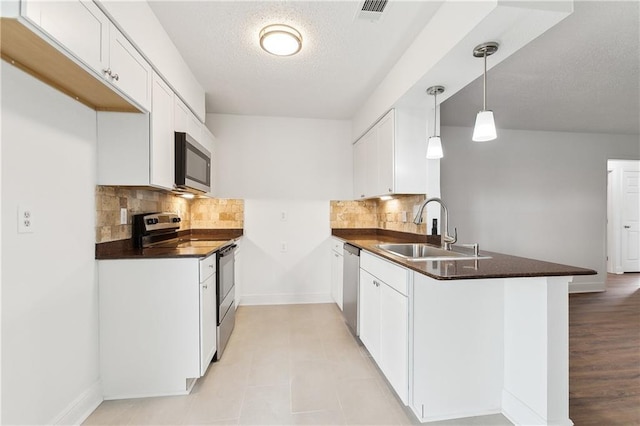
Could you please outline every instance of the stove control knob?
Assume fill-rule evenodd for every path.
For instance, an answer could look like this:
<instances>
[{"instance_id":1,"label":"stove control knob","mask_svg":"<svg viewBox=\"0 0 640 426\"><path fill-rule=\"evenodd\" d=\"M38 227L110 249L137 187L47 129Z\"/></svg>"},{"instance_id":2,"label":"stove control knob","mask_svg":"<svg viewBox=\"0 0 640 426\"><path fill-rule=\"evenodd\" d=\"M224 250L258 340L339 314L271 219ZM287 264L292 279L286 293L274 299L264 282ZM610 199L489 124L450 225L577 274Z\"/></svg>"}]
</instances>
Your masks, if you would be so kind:
<instances>
[{"instance_id":1,"label":"stove control knob","mask_svg":"<svg viewBox=\"0 0 640 426\"><path fill-rule=\"evenodd\" d=\"M181 222L181 219L179 218L174 218L173 217L172 222L176 223Z\"/></svg>"},{"instance_id":2,"label":"stove control knob","mask_svg":"<svg viewBox=\"0 0 640 426\"><path fill-rule=\"evenodd\" d=\"M156 218L149 218L151 219L147 219L146 222L149 225L157 224L158 223L158 219Z\"/></svg>"}]
</instances>

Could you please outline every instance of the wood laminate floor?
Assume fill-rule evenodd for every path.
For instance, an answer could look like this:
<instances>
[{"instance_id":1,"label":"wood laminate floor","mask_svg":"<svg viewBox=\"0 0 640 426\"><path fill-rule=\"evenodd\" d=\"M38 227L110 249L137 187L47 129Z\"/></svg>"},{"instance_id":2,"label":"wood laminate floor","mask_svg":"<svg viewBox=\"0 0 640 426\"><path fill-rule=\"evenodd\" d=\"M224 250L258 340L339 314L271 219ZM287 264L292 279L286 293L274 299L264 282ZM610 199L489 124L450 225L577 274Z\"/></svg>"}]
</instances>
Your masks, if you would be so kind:
<instances>
[{"instance_id":1,"label":"wood laminate floor","mask_svg":"<svg viewBox=\"0 0 640 426\"><path fill-rule=\"evenodd\" d=\"M620 275L608 274L607 291L603 293L571 294L569 300L570 394L570 417L576 426L587 426L640 425L640 273L630 273Z\"/></svg>"}]
</instances>

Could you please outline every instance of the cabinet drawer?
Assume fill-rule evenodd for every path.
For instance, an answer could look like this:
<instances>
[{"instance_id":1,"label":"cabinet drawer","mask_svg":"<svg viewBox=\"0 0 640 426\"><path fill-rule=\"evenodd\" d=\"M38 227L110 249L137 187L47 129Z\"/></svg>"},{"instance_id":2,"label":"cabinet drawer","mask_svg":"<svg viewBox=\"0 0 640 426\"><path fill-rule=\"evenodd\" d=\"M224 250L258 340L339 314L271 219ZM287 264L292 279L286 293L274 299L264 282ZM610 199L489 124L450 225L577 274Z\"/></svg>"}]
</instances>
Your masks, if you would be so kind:
<instances>
[{"instance_id":1,"label":"cabinet drawer","mask_svg":"<svg viewBox=\"0 0 640 426\"><path fill-rule=\"evenodd\" d=\"M341 240L334 237L331 238L331 243L332 249L340 254L343 254L343 249L344 241Z\"/></svg>"},{"instance_id":2,"label":"cabinet drawer","mask_svg":"<svg viewBox=\"0 0 640 426\"><path fill-rule=\"evenodd\" d=\"M376 277L405 296L408 294L407 289L408 270L371 254L362 250L360 258L360 267Z\"/></svg>"},{"instance_id":3,"label":"cabinet drawer","mask_svg":"<svg viewBox=\"0 0 640 426\"><path fill-rule=\"evenodd\" d=\"M199 278L200 282L204 282L208 278L216 272L216 254L214 253L206 258L199 261Z\"/></svg>"}]
</instances>

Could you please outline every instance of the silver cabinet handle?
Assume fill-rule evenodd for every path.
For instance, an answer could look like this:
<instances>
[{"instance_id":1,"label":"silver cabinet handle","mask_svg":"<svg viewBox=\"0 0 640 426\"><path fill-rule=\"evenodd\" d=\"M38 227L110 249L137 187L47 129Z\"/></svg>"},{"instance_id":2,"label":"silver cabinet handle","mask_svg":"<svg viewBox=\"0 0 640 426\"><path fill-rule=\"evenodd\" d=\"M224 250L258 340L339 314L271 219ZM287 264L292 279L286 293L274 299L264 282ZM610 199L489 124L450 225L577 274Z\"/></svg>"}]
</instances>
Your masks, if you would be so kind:
<instances>
[{"instance_id":1,"label":"silver cabinet handle","mask_svg":"<svg viewBox=\"0 0 640 426\"><path fill-rule=\"evenodd\" d=\"M207 290L208 286L203 284L202 286L205 290L206 288Z\"/></svg>"},{"instance_id":2,"label":"silver cabinet handle","mask_svg":"<svg viewBox=\"0 0 640 426\"><path fill-rule=\"evenodd\" d=\"M631 227L627 225L624 226L625 229L629 229Z\"/></svg>"},{"instance_id":3,"label":"silver cabinet handle","mask_svg":"<svg viewBox=\"0 0 640 426\"><path fill-rule=\"evenodd\" d=\"M119 76L118 74L114 74L113 77L116 81L119 81Z\"/></svg>"},{"instance_id":4,"label":"silver cabinet handle","mask_svg":"<svg viewBox=\"0 0 640 426\"><path fill-rule=\"evenodd\" d=\"M392 193L393 192L392 188L390 188L388 189L389 193Z\"/></svg>"},{"instance_id":5,"label":"silver cabinet handle","mask_svg":"<svg viewBox=\"0 0 640 426\"><path fill-rule=\"evenodd\" d=\"M215 265L211 264L207 266L212 269L215 267L213 266Z\"/></svg>"},{"instance_id":6,"label":"silver cabinet handle","mask_svg":"<svg viewBox=\"0 0 640 426\"><path fill-rule=\"evenodd\" d=\"M110 68L106 68L108 69L103 70L103 73L109 76L113 75L112 74L112 70Z\"/></svg>"}]
</instances>

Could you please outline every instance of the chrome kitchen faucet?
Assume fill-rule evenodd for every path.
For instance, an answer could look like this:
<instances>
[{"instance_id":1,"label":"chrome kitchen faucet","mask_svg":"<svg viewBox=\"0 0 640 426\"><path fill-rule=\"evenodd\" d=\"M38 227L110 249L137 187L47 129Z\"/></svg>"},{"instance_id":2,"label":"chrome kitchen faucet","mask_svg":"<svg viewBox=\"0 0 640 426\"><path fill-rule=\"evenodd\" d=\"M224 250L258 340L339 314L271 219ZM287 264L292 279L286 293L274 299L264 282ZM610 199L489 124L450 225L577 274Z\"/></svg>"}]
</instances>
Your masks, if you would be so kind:
<instances>
[{"instance_id":1,"label":"chrome kitchen faucet","mask_svg":"<svg viewBox=\"0 0 640 426\"><path fill-rule=\"evenodd\" d=\"M426 200L421 206L413 222L418 225L423 222L422 218L424 210L427 204L431 202L436 202L440 204L442 209L444 213L441 224L441 244L443 249L447 250L451 250L451 245L457 242L457 228L454 228L454 237L450 236L448 230L448 210L446 206L440 198L434 197Z\"/></svg>"}]
</instances>

